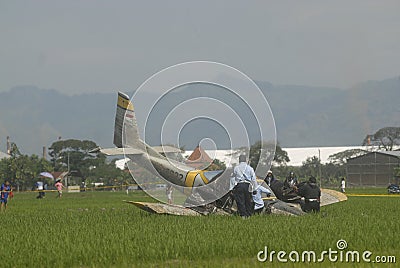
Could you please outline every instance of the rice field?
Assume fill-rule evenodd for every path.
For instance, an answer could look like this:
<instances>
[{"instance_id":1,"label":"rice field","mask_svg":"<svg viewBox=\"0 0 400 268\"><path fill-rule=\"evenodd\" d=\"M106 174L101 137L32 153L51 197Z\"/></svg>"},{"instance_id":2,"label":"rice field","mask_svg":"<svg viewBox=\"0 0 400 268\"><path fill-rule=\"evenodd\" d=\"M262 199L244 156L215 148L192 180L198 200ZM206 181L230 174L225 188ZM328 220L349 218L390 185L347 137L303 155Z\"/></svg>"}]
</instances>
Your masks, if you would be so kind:
<instances>
[{"instance_id":1,"label":"rice field","mask_svg":"<svg viewBox=\"0 0 400 268\"><path fill-rule=\"evenodd\" d=\"M87 192L85 193L65 193L62 199L56 199L56 193L47 193L45 199L38 200L35 193L16 193L14 199L10 201L8 211L0 214L0 223L2 228L0 257L3 267L195 267L277 267L283 264L275 258L273 261L259 262L256 255L267 246L269 251L303 251L310 250L321 252L330 248L337 250L337 241L342 239L347 242L348 250L371 251L373 255L394 256L400 262L399 223L399 210L400 198L376 197L349 197L349 201L321 208L321 213L299 217L294 217L271 215L260 215L244 220L239 217L219 216L186 217L180 216L152 215L121 201L125 200L152 201L143 192L130 193L127 197L126 192ZM326 257L324 265L353 267L354 263L331 263ZM311 263L294 263L290 261L284 265L305 266ZM394 263L385 263L381 267L393 267ZM358 267L364 267L366 263L359 263ZM369 267L376 267L376 263L371 263Z\"/></svg>"}]
</instances>

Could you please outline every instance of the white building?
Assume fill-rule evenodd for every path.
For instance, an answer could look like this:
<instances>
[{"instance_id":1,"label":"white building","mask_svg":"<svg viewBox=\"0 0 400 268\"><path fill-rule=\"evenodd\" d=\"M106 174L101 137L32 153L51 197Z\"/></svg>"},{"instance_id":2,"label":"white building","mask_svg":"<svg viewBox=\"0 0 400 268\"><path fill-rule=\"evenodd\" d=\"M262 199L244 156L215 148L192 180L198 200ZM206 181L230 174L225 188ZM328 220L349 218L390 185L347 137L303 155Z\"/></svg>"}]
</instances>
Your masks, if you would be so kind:
<instances>
[{"instance_id":1,"label":"white building","mask_svg":"<svg viewBox=\"0 0 400 268\"><path fill-rule=\"evenodd\" d=\"M315 156L321 159L322 164L329 163L328 157L332 155L346 150L355 149L366 149L362 146L342 146L340 147L314 147L292 148L281 148L287 152L290 160L287 164L291 166L301 166L304 161L309 157ZM212 159L217 159L224 162L227 167L231 167L237 164L238 162L237 156L231 154L236 150L204 150ZM183 154L185 158L190 155L193 151L187 151Z\"/></svg>"},{"instance_id":2,"label":"white building","mask_svg":"<svg viewBox=\"0 0 400 268\"><path fill-rule=\"evenodd\" d=\"M301 166L304 161L309 157L315 156L321 159L321 163L325 164L329 162L329 156L346 150L357 149L366 149L362 146L341 146L339 147L313 147L291 148L281 148L287 152L290 160L286 165L295 166ZM204 150L208 155L211 159L217 159L225 163L226 167L231 167L238 164L238 156L234 154L235 150ZM131 160L127 159L116 160L116 166L121 169L124 169L126 162ZM186 158L191 155L193 151L186 151L183 153L183 157Z\"/></svg>"},{"instance_id":3,"label":"white building","mask_svg":"<svg viewBox=\"0 0 400 268\"><path fill-rule=\"evenodd\" d=\"M10 158L11 156L7 154L0 151L0 160L4 158Z\"/></svg>"},{"instance_id":4,"label":"white building","mask_svg":"<svg viewBox=\"0 0 400 268\"><path fill-rule=\"evenodd\" d=\"M290 161L287 165L296 166L301 166L304 161L309 157L315 156L320 158L322 164L325 164L331 162L327 159L332 155L346 150L359 149L366 149L362 146L344 146L342 147L315 147L293 148L283 148L288 154Z\"/></svg>"}]
</instances>

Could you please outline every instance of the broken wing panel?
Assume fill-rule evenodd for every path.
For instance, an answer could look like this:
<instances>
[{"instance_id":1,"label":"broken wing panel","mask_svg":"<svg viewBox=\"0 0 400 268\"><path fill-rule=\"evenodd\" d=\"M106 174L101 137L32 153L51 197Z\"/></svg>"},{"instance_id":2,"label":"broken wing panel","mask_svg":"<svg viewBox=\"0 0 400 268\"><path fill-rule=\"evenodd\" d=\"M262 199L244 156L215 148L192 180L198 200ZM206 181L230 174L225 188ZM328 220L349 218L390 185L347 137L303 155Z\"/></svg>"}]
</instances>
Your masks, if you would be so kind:
<instances>
[{"instance_id":1,"label":"broken wing panel","mask_svg":"<svg viewBox=\"0 0 400 268\"><path fill-rule=\"evenodd\" d=\"M185 207L176 205L171 205L159 203L139 202L127 201L125 202L132 204L141 209L150 213L163 214L174 215L195 216L200 216L201 214L195 211Z\"/></svg>"},{"instance_id":2,"label":"broken wing panel","mask_svg":"<svg viewBox=\"0 0 400 268\"><path fill-rule=\"evenodd\" d=\"M340 202L345 201L347 200L347 196L344 194L340 192L334 190L328 189L321 189L321 193L320 206L330 205L331 204Z\"/></svg>"}]
</instances>

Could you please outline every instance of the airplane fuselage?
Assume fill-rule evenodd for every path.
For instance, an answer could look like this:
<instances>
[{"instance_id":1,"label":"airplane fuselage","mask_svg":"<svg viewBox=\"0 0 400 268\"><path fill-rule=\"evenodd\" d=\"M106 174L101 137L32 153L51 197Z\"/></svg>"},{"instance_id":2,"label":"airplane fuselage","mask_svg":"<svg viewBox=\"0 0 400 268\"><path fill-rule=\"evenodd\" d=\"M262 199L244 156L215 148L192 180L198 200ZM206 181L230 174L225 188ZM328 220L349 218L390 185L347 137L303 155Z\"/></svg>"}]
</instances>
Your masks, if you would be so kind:
<instances>
[{"instance_id":1,"label":"airplane fuselage","mask_svg":"<svg viewBox=\"0 0 400 268\"><path fill-rule=\"evenodd\" d=\"M191 187L202 186L208 184L213 177L207 176L207 175L211 174L207 171L201 170L197 170L166 158L155 157L155 156L140 154L142 155L127 155L130 159L155 175L164 178L170 182L176 185L186 187ZM218 174L215 171L214 174Z\"/></svg>"}]
</instances>

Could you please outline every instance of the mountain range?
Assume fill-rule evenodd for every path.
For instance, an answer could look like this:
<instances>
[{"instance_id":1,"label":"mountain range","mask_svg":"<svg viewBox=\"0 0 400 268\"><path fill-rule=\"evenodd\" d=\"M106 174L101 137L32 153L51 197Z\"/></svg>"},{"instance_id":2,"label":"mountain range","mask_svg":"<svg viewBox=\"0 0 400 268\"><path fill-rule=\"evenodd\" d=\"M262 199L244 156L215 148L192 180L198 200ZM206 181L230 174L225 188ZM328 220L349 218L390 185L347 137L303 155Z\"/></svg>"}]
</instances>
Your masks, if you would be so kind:
<instances>
[{"instance_id":1,"label":"mountain range","mask_svg":"<svg viewBox=\"0 0 400 268\"><path fill-rule=\"evenodd\" d=\"M282 147L332 146L359 145L367 134L372 134L380 128L388 126L400 126L400 77L377 81L368 81L347 89L290 85L274 85L267 82L255 81L268 101L274 117L277 131L277 138ZM5 151L6 136L18 145L23 154L41 154L43 146L49 146L60 137L64 139L83 139L92 140L102 147L112 146L116 98L116 93L98 93L68 96L53 89L40 89L34 86L19 86L0 93L0 151ZM194 85L189 88L174 91L166 96L152 115L150 124L146 125L146 133L150 133L145 141L153 145L161 144L159 133L162 125L166 118L165 111L169 111L184 101L195 97L213 95L216 99L223 100L232 107L237 107L236 113L250 119L246 129L258 128L249 110L240 99L233 97L225 92ZM202 137L216 138L216 143L226 147L230 145L226 141L226 133L218 126L198 119L193 125L182 130L182 137L179 137L179 144L189 150L194 148ZM250 139L257 140L257 133L250 132ZM144 118L138 118L139 125L144 122ZM176 144L171 136L168 142ZM150 92L144 96L152 97ZM147 104L140 102L139 107ZM209 133L218 133L215 137Z\"/></svg>"}]
</instances>

